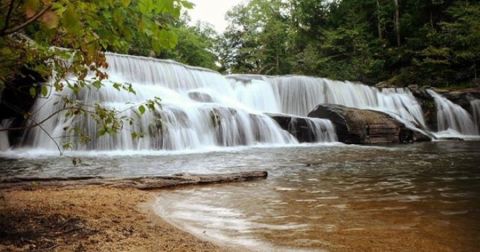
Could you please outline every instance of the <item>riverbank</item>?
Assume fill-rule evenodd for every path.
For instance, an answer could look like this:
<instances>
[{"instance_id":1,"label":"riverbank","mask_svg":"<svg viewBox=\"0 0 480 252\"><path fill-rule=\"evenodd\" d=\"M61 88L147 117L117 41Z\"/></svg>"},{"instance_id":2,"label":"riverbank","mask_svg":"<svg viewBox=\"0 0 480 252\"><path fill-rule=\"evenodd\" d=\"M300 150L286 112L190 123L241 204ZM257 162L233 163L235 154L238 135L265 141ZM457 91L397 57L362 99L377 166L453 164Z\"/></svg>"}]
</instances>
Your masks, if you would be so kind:
<instances>
[{"instance_id":1,"label":"riverbank","mask_svg":"<svg viewBox=\"0 0 480 252\"><path fill-rule=\"evenodd\" d=\"M170 225L155 215L149 206L154 198L155 193L128 188L122 189L99 186L45 187L37 186L33 184L31 188L13 188L0 190L0 251L131 251L221 251L218 247L209 242L203 241Z\"/></svg>"}]
</instances>

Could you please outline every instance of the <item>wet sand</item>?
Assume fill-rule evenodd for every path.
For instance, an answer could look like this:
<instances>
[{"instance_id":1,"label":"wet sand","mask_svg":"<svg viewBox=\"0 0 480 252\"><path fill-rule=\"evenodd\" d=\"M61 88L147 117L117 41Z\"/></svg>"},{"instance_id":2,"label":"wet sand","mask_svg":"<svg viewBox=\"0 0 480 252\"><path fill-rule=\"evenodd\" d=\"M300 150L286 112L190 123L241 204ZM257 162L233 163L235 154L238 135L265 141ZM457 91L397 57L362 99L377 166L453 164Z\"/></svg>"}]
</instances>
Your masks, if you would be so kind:
<instances>
[{"instance_id":1,"label":"wet sand","mask_svg":"<svg viewBox=\"0 0 480 252\"><path fill-rule=\"evenodd\" d=\"M67 188L44 188L33 186L29 189L5 189L0 191L0 251L220 251L219 247L209 242L203 241L170 225L154 214L151 208L155 193L142 191L134 189L116 189L98 186L83 186Z\"/></svg>"},{"instance_id":2,"label":"wet sand","mask_svg":"<svg viewBox=\"0 0 480 252\"><path fill-rule=\"evenodd\" d=\"M202 240L171 225L156 215L152 209L156 193L130 189L116 189L98 186L80 186L69 188L41 188L33 185L31 189L8 189L0 191L0 251L218 251L227 250L207 241ZM447 229L440 233L427 232L433 236L441 236L443 239L429 239L412 230L391 228L391 230L347 230L320 234L323 238L314 247L327 249L333 251L475 251L475 246L469 246L458 239L458 234L451 234ZM342 222L343 217L333 210L326 218L335 222ZM338 244L345 244L346 239L348 246L338 246ZM287 231L283 238L289 240ZM444 239L449 236L452 240ZM469 239L476 240L475 236ZM272 241L277 239L271 237Z\"/></svg>"}]
</instances>

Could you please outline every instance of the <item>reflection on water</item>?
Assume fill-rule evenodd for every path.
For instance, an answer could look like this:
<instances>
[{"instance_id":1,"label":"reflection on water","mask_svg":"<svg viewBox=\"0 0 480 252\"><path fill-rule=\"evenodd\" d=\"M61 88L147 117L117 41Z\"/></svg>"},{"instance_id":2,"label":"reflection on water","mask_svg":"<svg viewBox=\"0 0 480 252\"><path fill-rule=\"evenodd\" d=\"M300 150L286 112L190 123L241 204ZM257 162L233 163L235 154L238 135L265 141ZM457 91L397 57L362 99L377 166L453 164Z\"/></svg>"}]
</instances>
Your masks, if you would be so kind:
<instances>
[{"instance_id":1,"label":"reflection on water","mask_svg":"<svg viewBox=\"0 0 480 252\"><path fill-rule=\"evenodd\" d=\"M157 212L173 223L204 238L246 247L253 250L320 249L339 251L365 250L422 251L476 251L480 246L480 158L479 143L457 143L443 142L400 147L391 149L379 148L298 148L274 154L261 153L262 159L250 164L271 167L269 180L250 183L211 186L204 188L189 188L161 193L156 204Z\"/></svg>"},{"instance_id":2,"label":"reflection on water","mask_svg":"<svg viewBox=\"0 0 480 252\"><path fill-rule=\"evenodd\" d=\"M74 176L87 175L120 176L160 175L181 172L203 173L254 170L269 170L268 180L245 183L187 188L161 192L155 206L158 213L169 221L202 237L230 245L242 246L254 250L270 250L293 249L343 251L387 251L476 251L480 246L480 142L439 142L392 147L367 147L336 145L302 147L234 149L228 151L190 154L162 155L139 155L125 156L88 154L81 157L81 163L74 167L69 157L56 158L37 156L31 158L24 154L18 156L14 159L0 159L0 170L2 177L13 176Z\"/></svg>"}]
</instances>

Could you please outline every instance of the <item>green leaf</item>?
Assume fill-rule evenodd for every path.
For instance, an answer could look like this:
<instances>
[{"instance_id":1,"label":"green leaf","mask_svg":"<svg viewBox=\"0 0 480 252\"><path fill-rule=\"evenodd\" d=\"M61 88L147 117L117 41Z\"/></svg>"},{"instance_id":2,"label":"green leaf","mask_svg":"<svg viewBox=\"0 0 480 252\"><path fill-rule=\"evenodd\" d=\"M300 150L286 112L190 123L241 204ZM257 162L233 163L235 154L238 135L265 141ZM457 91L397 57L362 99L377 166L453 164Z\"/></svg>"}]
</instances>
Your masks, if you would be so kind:
<instances>
[{"instance_id":1,"label":"green leaf","mask_svg":"<svg viewBox=\"0 0 480 252\"><path fill-rule=\"evenodd\" d=\"M64 148L62 149L72 149L73 148L73 144L70 142L64 142L62 147Z\"/></svg>"},{"instance_id":2,"label":"green leaf","mask_svg":"<svg viewBox=\"0 0 480 252\"><path fill-rule=\"evenodd\" d=\"M128 7L130 5L131 1L132 0L121 0L121 2L124 7Z\"/></svg>"},{"instance_id":3,"label":"green leaf","mask_svg":"<svg viewBox=\"0 0 480 252\"><path fill-rule=\"evenodd\" d=\"M82 35L81 32L81 23L80 18L75 10L73 5L69 6L68 6L64 13L62 21L62 23L65 27L70 33L78 35Z\"/></svg>"},{"instance_id":4,"label":"green leaf","mask_svg":"<svg viewBox=\"0 0 480 252\"><path fill-rule=\"evenodd\" d=\"M93 86L98 89L99 89L103 86L101 82L102 81L96 80L93 82L92 81L92 86Z\"/></svg>"},{"instance_id":5,"label":"green leaf","mask_svg":"<svg viewBox=\"0 0 480 252\"><path fill-rule=\"evenodd\" d=\"M37 93L37 91L35 87L31 87L29 90L29 94L30 92L31 97L35 97Z\"/></svg>"},{"instance_id":6,"label":"green leaf","mask_svg":"<svg viewBox=\"0 0 480 252\"><path fill-rule=\"evenodd\" d=\"M122 84L117 83L113 83L113 88L118 89L116 90L120 91L121 85Z\"/></svg>"},{"instance_id":7,"label":"green leaf","mask_svg":"<svg viewBox=\"0 0 480 252\"><path fill-rule=\"evenodd\" d=\"M47 97L48 95L48 91L49 93L48 87L45 85L44 84L41 88L41 93L43 97Z\"/></svg>"},{"instance_id":8,"label":"green leaf","mask_svg":"<svg viewBox=\"0 0 480 252\"><path fill-rule=\"evenodd\" d=\"M181 1L182 6L187 9L192 9L195 5L192 3L188 1Z\"/></svg>"},{"instance_id":9,"label":"green leaf","mask_svg":"<svg viewBox=\"0 0 480 252\"><path fill-rule=\"evenodd\" d=\"M146 111L145 106L141 105L138 107L138 109L141 115L143 115L145 112Z\"/></svg>"}]
</instances>

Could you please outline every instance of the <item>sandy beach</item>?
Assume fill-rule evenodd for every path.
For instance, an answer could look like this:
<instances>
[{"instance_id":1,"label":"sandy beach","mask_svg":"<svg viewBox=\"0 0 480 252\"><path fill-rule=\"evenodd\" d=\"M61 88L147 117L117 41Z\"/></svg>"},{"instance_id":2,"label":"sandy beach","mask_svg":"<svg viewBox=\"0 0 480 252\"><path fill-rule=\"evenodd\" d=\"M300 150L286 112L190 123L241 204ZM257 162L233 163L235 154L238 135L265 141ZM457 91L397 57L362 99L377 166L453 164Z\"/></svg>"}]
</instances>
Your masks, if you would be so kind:
<instances>
[{"instance_id":1,"label":"sandy beach","mask_svg":"<svg viewBox=\"0 0 480 252\"><path fill-rule=\"evenodd\" d=\"M118 189L101 186L75 186L68 188L42 187L33 184L31 188L23 189L13 188L0 190L0 251L221 251L218 247L209 242L203 241L170 225L154 214L150 205L156 193L132 189Z\"/></svg>"}]
</instances>

